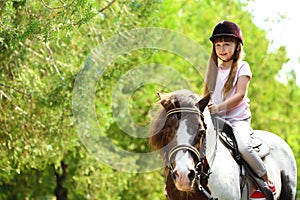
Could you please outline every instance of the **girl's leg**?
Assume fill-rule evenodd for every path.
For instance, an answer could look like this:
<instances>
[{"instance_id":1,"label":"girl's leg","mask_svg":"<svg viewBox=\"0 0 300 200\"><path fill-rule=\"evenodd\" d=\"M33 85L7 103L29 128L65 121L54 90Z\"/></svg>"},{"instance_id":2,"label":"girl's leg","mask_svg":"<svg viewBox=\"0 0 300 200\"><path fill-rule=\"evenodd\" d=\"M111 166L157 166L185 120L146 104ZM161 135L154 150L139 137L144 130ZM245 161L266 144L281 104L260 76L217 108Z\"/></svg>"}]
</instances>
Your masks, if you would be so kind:
<instances>
[{"instance_id":1,"label":"girl's leg","mask_svg":"<svg viewBox=\"0 0 300 200\"><path fill-rule=\"evenodd\" d=\"M251 135L252 130L250 126L250 121L248 120L245 120L241 121L237 121L231 122L233 127L233 131L238 144L238 147L242 157L249 165L259 177L261 177L268 178L266 174L267 171L263 162L257 153L251 146Z\"/></svg>"}]
</instances>

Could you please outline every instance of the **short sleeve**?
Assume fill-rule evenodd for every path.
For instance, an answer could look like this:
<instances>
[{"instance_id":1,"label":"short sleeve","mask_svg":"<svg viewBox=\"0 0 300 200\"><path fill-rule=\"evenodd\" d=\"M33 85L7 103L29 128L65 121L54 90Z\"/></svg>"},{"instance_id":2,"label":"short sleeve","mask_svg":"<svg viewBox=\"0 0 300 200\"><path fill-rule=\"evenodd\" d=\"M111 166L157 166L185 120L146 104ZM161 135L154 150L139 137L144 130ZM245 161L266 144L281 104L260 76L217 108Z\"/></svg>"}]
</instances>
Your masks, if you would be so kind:
<instances>
[{"instance_id":1,"label":"short sleeve","mask_svg":"<svg viewBox=\"0 0 300 200\"><path fill-rule=\"evenodd\" d=\"M244 76L248 76L251 80L252 78L252 74L249 64L247 62L243 61L238 69L237 77Z\"/></svg>"},{"instance_id":2,"label":"short sleeve","mask_svg":"<svg viewBox=\"0 0 300 200\"><path fill-rule=\"evenodd\" d=\"M250 66L247 62L243 61L242 61L238 67L238 71L237 71L233 84L234 87L236 85L238 77L243 76L248 76L250 79L251 81L252 77L252 73L250 67Z\"/></svg>"}]
</instances>

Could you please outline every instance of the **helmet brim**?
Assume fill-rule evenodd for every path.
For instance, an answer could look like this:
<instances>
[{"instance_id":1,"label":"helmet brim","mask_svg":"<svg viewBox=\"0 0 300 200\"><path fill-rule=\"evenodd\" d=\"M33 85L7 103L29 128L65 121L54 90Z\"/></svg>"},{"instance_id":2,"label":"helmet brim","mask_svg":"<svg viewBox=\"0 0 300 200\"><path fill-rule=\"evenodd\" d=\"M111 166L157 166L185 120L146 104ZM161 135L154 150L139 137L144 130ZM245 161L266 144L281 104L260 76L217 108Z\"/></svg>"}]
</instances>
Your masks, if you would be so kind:
<instances>
[{"instance_id":1,"label":"helmet brim","mask_svg":"<svg viewBox=\"0 0 300 200\"><path fill-rule=\"evenodd\" d=\"M236 38L240 43L241 41L242 46L243 45L243 41L239 38L235 36L237 35L231 34L221 33L223 34L216 34L210 37L209 39L213 42L214 42L214 39L220 37L232 37Z\"/></svg>"}]
</instances>

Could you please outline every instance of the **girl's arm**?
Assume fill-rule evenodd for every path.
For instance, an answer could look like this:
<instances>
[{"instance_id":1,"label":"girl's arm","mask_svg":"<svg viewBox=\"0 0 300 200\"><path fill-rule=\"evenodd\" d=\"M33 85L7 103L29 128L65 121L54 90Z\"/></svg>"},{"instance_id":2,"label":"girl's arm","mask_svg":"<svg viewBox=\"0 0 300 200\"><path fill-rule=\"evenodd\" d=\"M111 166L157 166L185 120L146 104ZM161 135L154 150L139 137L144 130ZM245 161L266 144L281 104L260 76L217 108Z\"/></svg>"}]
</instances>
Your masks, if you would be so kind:
<instances>
[{"instance_id":1,"label":"girl's arm","mask_svg":"<svg viewBox=\"0 0 300 200\"><path fill-rule=\"evenodd\" d=\"M208 107L210 111L211 114L215 114L219 112L233 108L239 104L243 99L245 96L247 92L250 81L250 77L248 76L240 76L239 78L238 76L237 84L236 93L231 97L227 99L223 102L217 105L210 104Z\"/></svg>"}]
</instances>

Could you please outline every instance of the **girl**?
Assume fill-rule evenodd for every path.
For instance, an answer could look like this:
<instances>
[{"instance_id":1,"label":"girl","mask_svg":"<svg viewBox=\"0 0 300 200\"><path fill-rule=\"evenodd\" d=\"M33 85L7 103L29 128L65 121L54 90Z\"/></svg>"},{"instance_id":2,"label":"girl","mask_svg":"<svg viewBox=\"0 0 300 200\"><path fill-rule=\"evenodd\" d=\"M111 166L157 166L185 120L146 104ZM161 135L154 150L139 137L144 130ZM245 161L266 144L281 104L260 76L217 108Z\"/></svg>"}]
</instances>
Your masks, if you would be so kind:
<instances>
[{"instance_id":1,"label":"girl","mask_svg":"<svg viewBox=\"0 0 300 200\"><path fill-rule=\"evenodd\" d=\"M211 97L211 103L207 106L211 114L219 114L225 119L231 122L236 139L238 144L239 150L243 158L252 168L268 185L271 191L275 194L275 186L269 179L265 166L261 159L255 151L253 151L250 145L250 137L251 129L250 125L251 113L249 107L249 100L247 97L248 86L252 76L249 64L243 60L243 45L244 43L242 33L238 25L229 21L222 21L216 25L210 38L213 44L213 48L209 62L206 80L205 95L210 93ZM264 199L262 192L254 188L252 194L250 195L250 199L257 200Z\"/></svg>"}]
</instances>

